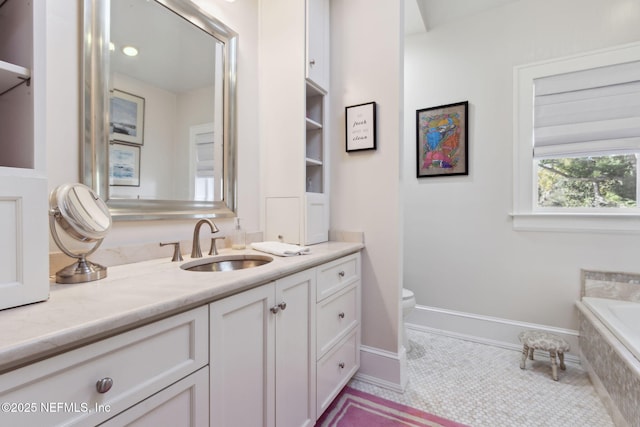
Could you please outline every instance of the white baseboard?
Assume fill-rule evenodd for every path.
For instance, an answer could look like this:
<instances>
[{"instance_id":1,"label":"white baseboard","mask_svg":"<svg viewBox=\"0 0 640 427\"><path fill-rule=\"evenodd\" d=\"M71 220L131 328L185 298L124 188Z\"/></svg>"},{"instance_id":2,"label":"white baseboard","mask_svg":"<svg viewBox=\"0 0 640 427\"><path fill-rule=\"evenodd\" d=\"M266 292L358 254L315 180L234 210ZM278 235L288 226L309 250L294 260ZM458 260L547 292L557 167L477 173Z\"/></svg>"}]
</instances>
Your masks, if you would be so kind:
<instances>
[{"instance_id":1,"label":"white baseboard","mask_svg":"<svg viewBox=\"0 0 640 427\"><path fill-rule=\"evenodd\" d=\"M399 353L395 353L367 346L361 345L360 350L360 368L356 374L355 379L398 392L404 392L408 381L406 365L406 352L403 346Z\"/></svg>"},{"instance_id":2,"label":"white baseboard","mask_svg":"<svg viewBox=\"0 0 640 427\"><path fill-rule=\"evenodd\" d=\"M417 305L414 311L409 314L406 321L407 328L443 335L522 352L522 346L518 339L518 334L524 330L539 330L549 332L562 337L571 345L571 351L564 355L566 363L580 364L578 339L579 331L543 325L467 313L433 307ZM548 353L536 352L537 357L548 357Z\"/></svg>"}]
</instances>

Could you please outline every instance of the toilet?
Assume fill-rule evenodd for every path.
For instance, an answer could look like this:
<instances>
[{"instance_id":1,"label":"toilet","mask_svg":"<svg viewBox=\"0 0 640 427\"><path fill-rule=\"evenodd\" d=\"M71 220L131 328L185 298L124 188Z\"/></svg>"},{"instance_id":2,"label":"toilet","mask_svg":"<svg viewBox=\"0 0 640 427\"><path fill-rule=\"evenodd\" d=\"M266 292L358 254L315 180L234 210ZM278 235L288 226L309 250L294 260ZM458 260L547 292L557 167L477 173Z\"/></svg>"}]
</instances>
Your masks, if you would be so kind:
<instances>
[{"instance_id":1,"label":"toilet","mask_svg":"<svg viewBox=\"0 0 640 427\"><path fill-rule=\"evenodd\" d=\"M402 291L402 299L403 321L402 329L403 339L403 343L407 353L411 351L411 346L410 346L407 334L405 322L408 315L415 307L416 303L415 297L413 292L409 289L403 288Z\"/></svg>"}]
</instances>

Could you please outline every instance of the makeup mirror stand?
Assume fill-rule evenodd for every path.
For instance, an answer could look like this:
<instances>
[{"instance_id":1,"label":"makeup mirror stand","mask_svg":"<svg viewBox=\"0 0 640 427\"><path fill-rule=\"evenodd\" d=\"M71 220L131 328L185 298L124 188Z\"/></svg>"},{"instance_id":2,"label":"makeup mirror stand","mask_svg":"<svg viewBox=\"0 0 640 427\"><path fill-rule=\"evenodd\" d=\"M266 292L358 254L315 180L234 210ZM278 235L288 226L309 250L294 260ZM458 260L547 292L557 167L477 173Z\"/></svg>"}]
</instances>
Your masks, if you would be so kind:
<instances>
[{"instance_id":1,"label":"makeup mirror stand","mask_svg":"<svg viewBox=\"0 0 640 427\"><path fill-rule=\"evenodd\" d=\"M84 253L76 254L70 251L62 242L57 232L55 215L60 215L59 211L50 215L50 227L53 239L62 252L68 256L77 259L78 261L56 272L56 283L69 284L87 282L101 279L107 276L107 268L101 265L88 261L86 258L97 250L102 243L103 238L96 242L92 249Z\"/></svg>"},{"instance_id":2,"label":"makeup mirror stand","mask_svg":"<svg viewBox=\"0 0 640 427\"><path fill-rule=\"evenodd\" d=\"M108 207L95 191L83 184L62 184L52 191L49 198L49 223L52 236L56 244L67 256L77 259L77 262L64 268L56 273L56 283L71 284L98 280L107 276L107 268L98 264L92 263L85 258L95 252L102 243L112 224L111 218ZM58 232L58 227L62 228L68 236L82 243L94 243L92 248L84 251L78 250L74 254L62 240Z\"/></svg>"}]
</instances>

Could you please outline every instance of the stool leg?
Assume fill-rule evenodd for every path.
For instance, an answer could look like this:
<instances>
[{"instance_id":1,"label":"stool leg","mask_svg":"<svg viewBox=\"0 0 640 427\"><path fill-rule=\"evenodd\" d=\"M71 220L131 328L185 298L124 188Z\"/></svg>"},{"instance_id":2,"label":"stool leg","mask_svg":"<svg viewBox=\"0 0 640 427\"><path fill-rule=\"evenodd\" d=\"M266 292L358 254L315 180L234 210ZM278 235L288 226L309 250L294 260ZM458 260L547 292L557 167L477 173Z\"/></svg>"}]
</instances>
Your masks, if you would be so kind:
<instances>
[{"instance_id":1,"label":"stool leg","mask_svg":"<svg viewBox=\"0 0 640 427\"><path fill-rule=\"evenodd\" d=\"M522 351L522 359L521 357L520 367L521 369L525 369L525 364L529 351L529 347L525 344Z\"/></svg>"},{"instance_id":2,"label":"stool leg","mask_svg":"<svg viewBox=\"0 0 640 427\"><path fill-rule=\"evenodd\" d=\"M557 371L556 352L554 351L550 351L550 357L552 365L552 377L554 381L557 381L558 379Z\"/></svg>"},{"instance_id":3,"label":"stool leg","mask_svg":"<svg viewBox=\"0 0 640 427\"><path fill-rule=\"evenodd\" d=\"M529 350L529 358L530 360L534 360L534 350L535 350L532 346Z\"/></svg>"},{"instance_id":4,"label":"stool leg","mask_svg":"<svg viewBox=\"0 0 640 427\"><path fill-rule=\"evenodd\" d=\"M564 354L563 352L559 352L558 355L560 362L560 369L565 370L566 370L566 366L564 362Z\"/></svg>"}]
</instances>

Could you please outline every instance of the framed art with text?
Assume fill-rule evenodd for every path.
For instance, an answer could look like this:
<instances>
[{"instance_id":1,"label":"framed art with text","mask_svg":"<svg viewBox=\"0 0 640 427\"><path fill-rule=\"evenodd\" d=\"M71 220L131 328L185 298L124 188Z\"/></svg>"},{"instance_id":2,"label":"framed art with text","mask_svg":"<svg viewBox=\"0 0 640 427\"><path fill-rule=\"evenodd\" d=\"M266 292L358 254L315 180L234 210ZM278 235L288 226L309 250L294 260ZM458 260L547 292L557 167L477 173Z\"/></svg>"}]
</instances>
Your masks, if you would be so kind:
<instances>
[{"instance_id":1,"label":"framed art with text","mask_svg":"<svg viewBox=\"0 0 640 427\"><path fill-rule=\"evenodd\" d=\"M459 175L468 175L468 101L417 110L416 117L417 177L425 177Z\"/></svg>"},{"instance_id":2,"label":"framed art with text","mask_svg":"<svg viewBox=\"0 0 640 427\"><path fill-rule=\"evenodd\" d=\"M367 150L376 150L376 102L370 102L368 103L345 107L346 121L346 151L349 152Z\"/></svg>"}]
</instances>

